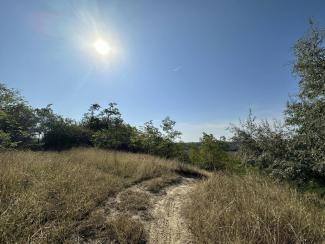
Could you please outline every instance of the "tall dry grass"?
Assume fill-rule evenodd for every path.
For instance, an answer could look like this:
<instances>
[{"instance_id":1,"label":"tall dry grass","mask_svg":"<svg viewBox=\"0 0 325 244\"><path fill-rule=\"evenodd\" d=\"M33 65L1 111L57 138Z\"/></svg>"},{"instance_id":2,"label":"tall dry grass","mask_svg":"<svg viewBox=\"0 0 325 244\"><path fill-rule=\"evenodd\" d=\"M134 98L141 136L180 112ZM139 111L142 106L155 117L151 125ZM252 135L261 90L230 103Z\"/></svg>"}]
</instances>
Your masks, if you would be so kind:
<instances>
[{"instance_id":1,"label":"tall dry grass","mask_svg":"<svg viewBox=\"0 0 325 244\"><path fill-rule=\"evenodd\" d=\"M181 167L175 162L163 160L148 155L111 152L93 149L75 149L59 153L55 152L6 152L0 154L0 243L25 243L29 242L38 243L59 243L75 233L77 224L85 218L89 213L106 199L132 184L151 178L172 174Z\"/></svg>"},{"instance_id":2,"label":"tall dry grass","mask_svg":"<svg viewBox=\"0 0 325 244\"><path fill-rule=\"evenodd\" d=\"M195 191L191 193L191 200L184 209L184 213L188 221L191 230L199 243L252 243L256 244L265 243L275 244L290 243L325 243L325 212L323 208L312 203L315 198L301 195L287 186L280 185L273 182L260 176L248 175L244 177L215 174L213 177L199 184Z\"/></svg>"}]
</instances>

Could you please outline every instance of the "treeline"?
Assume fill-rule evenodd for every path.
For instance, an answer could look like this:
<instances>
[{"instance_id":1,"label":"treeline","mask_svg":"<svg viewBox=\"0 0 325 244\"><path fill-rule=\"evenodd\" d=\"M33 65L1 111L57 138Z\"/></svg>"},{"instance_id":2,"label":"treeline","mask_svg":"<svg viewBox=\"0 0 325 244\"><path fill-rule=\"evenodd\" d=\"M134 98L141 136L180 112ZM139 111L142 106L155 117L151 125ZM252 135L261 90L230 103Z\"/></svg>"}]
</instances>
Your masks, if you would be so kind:
<instances>
[{"instance_id":1,"label":"treeline","mask_svg":"<svg viewBox=\"0 0 325 244\"><path fill-rule=\"evenodd\" d=\"M4 84L0 84L0 147L3 149L27 149L62 150L80 146L94 146L107 149L124 150L138 152L146 152L151 154L164 155L169 158L174 156L174 141L180 136L180 132L174 130L175 122L168 117L162 121L161 130L153 125L152 121L146 122L142 128L137 128L126 123L123 119L120 112L115 103L111 103L106 107L102 107L98 104L92 104L89 109L84 115L81 121L76 121L54 113L51 104L43 108L32 108L22 97L18 92L5 86Z\"/></svg>"},{"instance_id":2,"label":"treeline","mask_svg":"<svg viewBox=\"0 0 325 244\"><path fill-rule=\"evenodd\" d=\"M227 146L227 142L217 140L213 135L209 135L204 133L200 143L189 146L185 143L177 142L182 133L174 129L176 122L167 117L162 121L160 127L155 127L152 121L146 122L142 127L138 128L129 124L124 121L116 103L111 103L106 107L102 107L98 104L92 104L88 110L80 121L69 119L54 113L51 104L43 108L32 108L17 91L0 84L0 149L21 149L44 150L65 150L73 147L90 146L106 149L146 153L166 158L176 158L184 162L192 162L209 169L218 169L223 167L223 161L227 156L226 152Z\"/></svg>"},{"instance_id":3,"label":"treeline","mask_svg":"<svg viewBox=\"0 0 325 244\"><path fill-rule=\"evenodd\" d=\"M322 190L325 196L325 87L325 55L324 38L325 32L313 24L310 30L295 44L294 48L295 60L293 66L293 71L295 75L299 77L299 93L288 102L287 107L284 113L284 122L257 121L255 117L250 113L248 119L242 122L240 126L233 126L233 131L234 135L233 140L240 145L239 154L244 163L255 166L267 173L279 179L292 181L306 187Z\"/></svg>"}]
</instances>

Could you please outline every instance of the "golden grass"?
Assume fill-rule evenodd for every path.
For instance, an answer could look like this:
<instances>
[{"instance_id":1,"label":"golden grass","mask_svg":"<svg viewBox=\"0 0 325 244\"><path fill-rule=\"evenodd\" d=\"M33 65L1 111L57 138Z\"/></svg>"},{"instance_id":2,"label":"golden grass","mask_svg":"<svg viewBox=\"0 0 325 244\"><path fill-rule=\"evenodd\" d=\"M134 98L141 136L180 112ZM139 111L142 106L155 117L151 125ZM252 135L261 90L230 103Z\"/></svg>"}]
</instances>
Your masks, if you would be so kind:
<instances>
[{"instance_id":1,"label":"golden grass","mask_svg":"<svg viewBox=\"0 0 325 244\"><path fill-rule=\"evenodd\" d=\"M293 243L325 243L325 211L310 203L309 199L287 186L277 184L268 179L263 178L259 176L249 175L243 177L215 174L213 177L199 184L195 191L191 193L191 201L184 207L184 213L188 221L191 230L199 243Z\"/></svg>"},{"instance_id":2,"label":"golden grass","mask_svg":"<svg viewBox=\"0 0 325 244\"><path fill-rule=\"evenodd\" d=\"M144 227L140 220L132 218L131 216L126 214L123 214L118 216L109 222L108 224L110 232L109 236L115 241L117 241L117 243L124 244L142 244L146 243L147 235Z\"/></svg>"},{"instance_id":3,"label":"golden grass","mask_svg":"<svg viewBox=\"0 0 325 244\"><path fill-rule=\"evenodd\" d=\"M147 210L150 206L151 205L150 201L150 197L147 193L139 191L125 190L120 196L120 201L118 205L118 209L121 211L127 211L134 212L143 211Z\"/></svg>"},{"instance_id":4,"label":"golden grass","mask_svg":"<svg viewBox=\"0 0 325 244\"><path fill-rule=\"evenodd\" d=\"M144 185L145 189L150 192L153 193L158 193L163 189L168 186L173 185L171 184L176 184L181 182L181 178L180 176L172 175L165 175L167 176L158 177L145 182Z\"/></svg>"},{"instance_id":5,"label":"golden grass","mask_svg":"<svg viewBox=\"0 0 325 244\"><path fill-rule=\"evenodd\" d=\"M75 149L63 152L5 152L0 154L0 243L11 243L15 242L22 243L31 242L36 243L63 242L72 235L78 235L78 224L88 217L91 211L101 204L109 197L113 196L126 187L144 180L162 176L166 174L170 175L177 171L180 167L176 162L163 160L149 155L111 152L93 149Z\"/></svg>"}]
</instances>

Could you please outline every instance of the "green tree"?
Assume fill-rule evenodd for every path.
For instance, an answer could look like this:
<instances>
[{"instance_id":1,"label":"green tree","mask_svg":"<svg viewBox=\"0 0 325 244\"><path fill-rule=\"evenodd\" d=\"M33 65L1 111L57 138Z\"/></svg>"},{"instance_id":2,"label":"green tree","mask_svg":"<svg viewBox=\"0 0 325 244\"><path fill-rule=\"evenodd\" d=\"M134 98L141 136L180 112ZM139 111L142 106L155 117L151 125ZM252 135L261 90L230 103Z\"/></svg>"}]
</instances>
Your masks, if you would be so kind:
<instances>
[{"instance_id":1,"label":"green tree","mask_svg":"<svg viewBox=\"0 0 325 244\"><path fill-rule=\"evenodd\" d=\"M295 44L294 48L295 60L293 66L293 71L299 78L299 93L288 102L285 114L285 124L275 123L272 125L267 121L261 121L257 122L251 113L246 121L242 122L239 127L233 126L234 135L233 140L240 145L239 153L244 162L253 164L264 170L274 176L281 179L293 180L299 184L316 181L321 184L325 184L325 55L324 38L325 32L313 24L310 30Z\"/></svg>"},{"instance_id":2,"label":"green tree","mask_svg":"<svg viewBox=\"0 0 325 244\"><path fill-rule=\"evenodd\" d=\"M201 165L202 163L201 155L200 154L200 150L199 146L195 145L192 145L190 148L188 153L190 162L197 165Z\"/></svg>"},{"instance_id":3,"label":"green tree","mask_svg":"<svg viewBox=\"0 0 325 244\"><path fill-rule=\"evenodd\" d=\"M50 128L44 135L42 140L44 144L44 149L49 149L62 150L80 146L87 146L91 145L91 136L92 134L90 130L79 125L75 121L68 119L59 118L55 123L51 124Z\"/></svg>"},{"instance_id":4,"label":"green tree","mask_svg":"<svg viewBox=\"0 0 325 244\"><path fill-rule=\"evenodd\" d=\"M91 130L96 131L100 129L100 119L97 113L101 107L99 104L95 103L96 104L92 104L88 110L88 112L84 114L82 121L83 126Z\"/></svg>"},{"instance_id":5,"label":"green tree","mask_svg":"<svg viewBox=\"0 0 325 244\"><path fill-rule=\"evenodd\" d=\"M140 134L141 132L140 138L141 138L144 151L145 152L149 154L161 155L162 154L160 151L160 146L163 140L162 134L158 128L154 126L153 121L147 121L142 128Z\"/></svg>"},{"instance_id":6,"label":"green tree","mask_svg":"<svg viewBox=\"0 0 325 244\"><path fill-rule=\"evenodd\" d=\"M324 41L325 31L318 28L315 24L311 23L311 27L304 37L299 40L294 47L294 51L296 59L293 68L293 72L300 78L299 83L299 92L295 98L289 102L286 112L286 123L292 127L294 131L293 144L294 155L296 160L300 162L301 166L309 170L313 177L325 179L325 52Z\"/></svg>"},{"instance_id":7,"label":"green tree","mask_svg":"<svg viewBox=\"0 0 325 244\"><path fill-rule=\"evenodd\" d=\"M202 164L201 167L208 169L215 170L223 169L225 166L225 162L227 155L225 151L224 150L224 146L223 142L219 141L211 134L202 133L204 134L200 140L201 141L200 150L200 156L201 162L198 162Z\"/></svg>"},{"instance_id":8,"label":"green tree","mask_svg":"<svg viewBox=\"0 0 325 244\"><path fill-rule=\"evenodd\" d=\"M112 124L109 128L100 130L94 133L92 139L93 144L98 147L107 149L124 150L136 151L137 150L137 146L133 140L132 142L132 138L134 138L134 133L137 133L136 132L135 128L127 124L123 123L118 123L116 124Z\"/></svg>"},{"instance_id":9,"label":"green tree","mask_svg":"<svg viewBox=\"0 0 325 244\"><path fill-rule=\"evenodd\" d=\"M233 137L232 140L239 145L239 151L238 153L243 163L256 166L261 169L269 171L272 174L277 174L278 177L287 178L289 170L285 170L284 166L287 168L291 153L289 146L291 141L290 132L282 123L275 121L271 124L268 120L256 121L256 116L253 116L251 110L246 120L240 122L240 126L232 126Z\"/></svg>"},{"instance_id":10,"label":"green tree","mask_svg":"<svg viewBox=\"0 0 325 244\"><path fill-rule=\"evenodd\" d=\"M2 136L2 147L27 147L33 141L34 137L34 131L36 122L36 118L33 110L17 91L8 88L3 84L0 83L0 129ZM10 143L7 143L9 139Z\"/></svg>"},{"instance_id":11,"label":"green tree","mask_svg":"<svg viewBox=\"0 0 325 244\"><path fill-rule=\"evenodd\" d=\"M166 158L174 158L178 157L181 150L181 145L177 144L175 141L180 137L181 133L174 129L176 122L170 119L170 117L167 117L161 122L160 129L154 126L153 121L146 122L139 132L139 137L138 137L144 152Z\"/></svg>"},{"instance_id":12,"label":"green tree","mask_svg":"<svg viewBox=\"0 0 325 244\"><path fill-rule=\"evenodd\" d=\"M82 125L92 131L93 133L91 141L97 147L108 149L123 150L130 150L134 151L139 150L138 137L136 136L137 130L133 127L123 121L121 114L118 108L116 103L109 103L108 108L103 108L98 104L92 104L82 120Z\"/></svg>"},{"instance_id":13,"label":"green tree","mask_svg":"<svg viewBox=\"0 0 325 244\"><path fill-rule=\"evenodd\" d=\"M169 158L174 158L180 156L182 149L181 145L176 143L175 143L177 139L179 139L181 135L181 132L176 130L175 128L176 122L172 120L168 115L165 119L163 119L160 126L162 130L162 138L159 149L159 154L164 157Z\"/></svg>"}]
</instances>

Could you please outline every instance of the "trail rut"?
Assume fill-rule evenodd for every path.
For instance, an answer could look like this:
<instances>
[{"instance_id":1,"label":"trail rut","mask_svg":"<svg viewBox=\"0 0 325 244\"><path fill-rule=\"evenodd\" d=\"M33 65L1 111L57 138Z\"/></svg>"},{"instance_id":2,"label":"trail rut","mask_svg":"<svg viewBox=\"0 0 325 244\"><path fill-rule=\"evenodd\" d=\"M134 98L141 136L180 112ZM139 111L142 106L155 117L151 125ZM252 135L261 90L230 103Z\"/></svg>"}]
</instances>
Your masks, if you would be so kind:
<instances>
[{"instance_id":1,"label":"trail rut","mask_svg":"<svg viewBox=\"0 0 325 244\"><path fill-rule=\"evenodd\" d=\"M172 186L166 189L166 195L160 196L154 205L152 212L153 220L149 224L149 231L148 242L151 244L157 243L158 244L166 244L171 243L175 244L180 243L185 244L194 243L191 233L188 229L184 219L181 212L182 210L182 206L185 202L189 200L188 194L193 188L197 180L184 178L181 184Z\"/></svg>"},{"instance_id":2,"label":"trail rut","mask_svg":"<svg viewBox=\"0 0 325 244\"><path fill-rule=\"evenodd\" d=\"M146 186L146 182L131 186L118 194L114 197L108 199L102 207L98 208L92 212L91 216L100 217L99 219L95 218L89 220L79 226L80 231L84 229L82 236L73 236L71 239L72 243L96 244L101 243L119 243L118 240L111 239L111 236L107 236L107 224L116 219L121 214L128 214L133 219L140 220L146 233L145 235L146 243L153 244L194 244L194 239L187 226L182 213L183 204L190 200L189 194L199 180L198 178L188 178L180 175L180 179L174 184L165 187L158 192L154 193L149 191ZM144 196L148 196L150 204L140 201ZM139 208L140 204L144 204L145 208ZM133 206L134 201L139 201ZM126 195L129 199L123 199ZM124 231L122 227L122 232Z\"/></svg>"}]
</instances>

